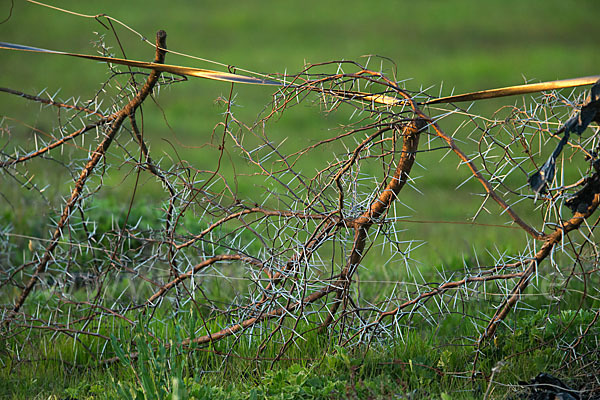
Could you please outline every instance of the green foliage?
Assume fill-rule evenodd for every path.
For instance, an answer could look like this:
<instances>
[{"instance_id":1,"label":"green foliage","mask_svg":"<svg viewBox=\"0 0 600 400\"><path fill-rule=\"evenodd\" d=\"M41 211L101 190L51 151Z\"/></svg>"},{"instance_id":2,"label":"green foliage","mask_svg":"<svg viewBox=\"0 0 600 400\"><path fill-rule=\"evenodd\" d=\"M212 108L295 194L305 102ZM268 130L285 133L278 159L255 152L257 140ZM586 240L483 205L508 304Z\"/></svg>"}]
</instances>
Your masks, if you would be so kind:
<instances>
[{"instance_id":1,"label":"green foliage","mask_svg":"<svg viewBox=\"0 0 600 400\"><path fill-rule=\"evenodd\" d=\"M92 365L92 369L64 373L60 363L43 362L36 372L20 368L11 373L8 365L1 370L0 382L4 382L4 398L31 397L31 393L53 394L81 399L252 399L387 398L395 396L414 396L421 398L481 398L487 385L486 381L465 379L459 375L469 376L476 350L468 345L450 346L445 340L457 340L456 336L437 334L435 329L405 329L401 339L386 341L370 347L361 346L350 348L333 345L316 332L306 333L304 340L286 354L289 359L306 357L306 361L278 361L271 370L269 361L253 361L260 340L249 343L243 339L237 340L236 354L241 357L223 358L219 351L232 348L232 341L224 341L205 349L182 346L182 340L198 322L197 313L157 316L171 322L165 325L150 323L143 316L138 319L133 329L123 326L110 336L110 351L120 359L118 365L104 369ZM497 338L481 349L478 369L487 373L501 361L506 364L495 376L495 381L509 386L520 380L527 380L541 372L550 372L559 367L564 353L556 350L556 343L562 343L563 336L557 336L567 324L586 327L594 317L593 311L565 311L550 315L541 310L519 318L511 319L511 328L499 331ZM73 344L60 335L52 343L52 352L42 356L74 360ZM448 319L449 329L459 327L461 319ZM167 343L161 343L154 338L158 335L172 339ZM267 358L276 356L277 348L262 354ZM583 344L593 345L593 337L586 337ZM1 351L6 352L12 347L8 346ZM135 359L129 355L138 352Z\"/></svg>"},{"instance_id":2,"label":"green foliage","mask_svg":"<svg viewBox=\"0 0 600 400\"><path fill-rule=\"evenodd\" d=\"M140 328L143 324L141 320L137 326L134 338L135 345L125 350L115 336L111 336L111 345L120 362L131 373L124 376L132 376L136 379L119 380L111 378L112 390L119 398L136 400L173 399L237 399L272 399L322 398L333 395L344 387L343 382L313 376L310 369L295 363L288 368L269 370L259 379L260 383L250 389L240 382L227 385L204 383L202 373L198 373L196 367L203 368L207 365L195 365L194 354L187 351L182 347L180 335L176 323L174 335L177 341L171 341L168 346L159 343L158 348L152 348L150 337ZM133 361L129 355L137 351L137 358Z\"/></svg>"},{"instance_id":3,"label":"green foliage","mask_svg":"<svg viewBox=\"0 0 600 400\"><path fill-rule=\"evenodd\" d=\"M189 398L183 379L183 371L187 366L184 359L178 356L181 344L171 341L168 346L160 342L156 350L148 341L150 337L143 332L144 321L140 320L136 326L136 332L133 339L135 344L128 349L124 349L115 336L111 334L111 343L113 350L123 365L128 368L135 378L135 382L112 379L113 388L119 397L124 399L147 400L172 399L185 400ZM137 355L137 360L131 360L129 355L135 351Z\"/></svg>"}]
</instances>

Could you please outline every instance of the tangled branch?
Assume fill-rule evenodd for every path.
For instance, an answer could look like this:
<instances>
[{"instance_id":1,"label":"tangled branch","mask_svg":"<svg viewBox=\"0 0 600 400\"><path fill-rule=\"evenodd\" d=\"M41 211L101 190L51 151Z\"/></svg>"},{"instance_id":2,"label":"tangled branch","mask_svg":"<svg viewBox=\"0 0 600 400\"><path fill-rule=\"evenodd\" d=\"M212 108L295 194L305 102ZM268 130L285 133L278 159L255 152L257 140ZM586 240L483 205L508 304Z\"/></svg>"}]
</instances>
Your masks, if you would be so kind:
<instances>
[{"instance_id":1,"label":"tangled branch","mask_svg":"<svg viewBox=\"0 0 600 400\"><path fill-rule=\"evenodd\" d=\"M598 128L592 123L578 143L568 138L562 166L544 194L531 192L526 181L548 153L545 144L557 140L555 127L585 106L554 91L532 99L530 106L504 108L489 118L456 107L434 108L436 101L400 86L381 71L373 71L355 62L334 62L308 66L299 74L286 77L264 113L251 123L239 120L232 106L233 94L225 100L224 121L212 130L213 168L199 170L176 154L170 159L158 159L146 142L136 113L153 90L174 81L161 78L166 50L166 33L158 32L155 59L143 88L116 80L136 78L130 74L112 74L117 90L108 109L63 102L6 88L0 91L80 116L85 126L65 132L59 121L61 136L23 153L18 142L3 147L0 171L27 189L40 182L28 168L53 158L58 150L93 131L102 132L79 172L69 154L59 161L75 178L75 185L61 207L48 239L19 225L17 232L0 232L7 257L0 273L0 292L11 304L2 304L3 339L19 341L22 330L71 336L103 363L117 362L119 357L107 350L106 320L128 329L143 326L151 340L169 349L169 338L155 333L157 323L178 330L179 345L198 350L224 342L229 354L241 343L257 343L257 360L267 346L278 346L278 359L306 333L315 330L347 347L381 342L424 325L438 326L457 313L472 325L472 333L458 339L477 350L502 333L500 325L510 326L510 314L543 308L558 309L576 294L592 304L598 297L598 289L586 283L598 275L600 255L594 233L599 222L590 222L600 203ZM467 167L457 173L467 188L455 190L458 206L476 212L471 222L420 218L418 207L425 200L413 194L427 185L417 179L418 172L427 177L434 162ZM294 111L295 104L312 101L329 114L346 113L346 125L324 138L289 149L270 137L270 120ZM428 243L423 231L407 228L408 222L440 228L441 222L455 227L454 234L473 240L472 254L459 254L438 268L424 257L446 243ZM101 197L105 181L126 165L137 171L135 188L127 191L130 201L118 211ZM506 247L501 240L488 246L467 235L472 228L507 227ZM162 205L151 195L134 205L135 191L146 173L162 187ZM597 333L597 314L585 322L573 348L585 353L586 339ZM451 136L444 127L450 117L464 120ZM440 212L450 207L446 200L433 199ZM478 221L481 210L489 211L491 221ZM530 291L537 296L530 307L524 300ZM487 210L488 199L499 206L499 211ZM475 201L464 200L464 192L475 193ZM119 102L127 88L133 92L125 101ZM14 250L23 247L27 237L29 253ZM131 348L127 358L139 357L138 351ZM568 163L579 163L580 176ZM118 168L108 162L109 155L117 160ZM448 151L449 157L439 157L439 150ZM66 323L59 315L73 316Z\"/></svg>"}]
</instances>

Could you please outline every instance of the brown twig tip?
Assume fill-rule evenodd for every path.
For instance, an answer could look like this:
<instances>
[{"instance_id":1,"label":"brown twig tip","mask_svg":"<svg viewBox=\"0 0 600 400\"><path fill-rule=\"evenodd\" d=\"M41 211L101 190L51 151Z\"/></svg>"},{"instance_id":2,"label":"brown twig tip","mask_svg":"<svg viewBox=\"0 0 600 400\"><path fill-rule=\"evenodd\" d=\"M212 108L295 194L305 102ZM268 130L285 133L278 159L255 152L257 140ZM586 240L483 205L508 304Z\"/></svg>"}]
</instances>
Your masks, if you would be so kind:
<instances>
[{"instance_id":1,"label":"brown twig tip","mask_svg":"<svg viewBox=\"0 0 600 400\"><path fill-rule=\"evenodd\" d=\"M155 62L158 63L164 63L165 57L167 51L166 48L167 46L166 41L167 35L166 31L162 30L158 30L156 34L156 53Z\"/></svg>"},{"instance_id":2,"label":"brown twig tip","mask_svg":"<svg viewBox=\"0 0 600 400\"><path fill-rule=\"evenodd\" d=\"M158 30L156 34L156 42L157 46L163 49L166 49L166 41L167 35L166 31L162 30Z\"/></svg>"}]
</instances>

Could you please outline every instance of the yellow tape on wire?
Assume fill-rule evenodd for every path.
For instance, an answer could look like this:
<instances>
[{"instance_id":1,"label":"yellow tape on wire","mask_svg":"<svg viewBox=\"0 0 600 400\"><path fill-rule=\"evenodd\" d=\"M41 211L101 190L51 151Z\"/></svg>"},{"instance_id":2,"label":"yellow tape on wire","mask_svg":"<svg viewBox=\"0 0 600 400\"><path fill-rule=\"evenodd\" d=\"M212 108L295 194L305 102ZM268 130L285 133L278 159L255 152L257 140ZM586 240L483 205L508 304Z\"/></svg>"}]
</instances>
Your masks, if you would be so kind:
<instances>
[{"instance_id":1,"label":"yellow tape on wire","mask_svg":"<svg viewBox=\"0 0 600 400\"><path fill-rule=\"evenodd\" d=\"M147 69L152 69L163 72L227 82L236 83L285 87L292 87L296 85L289 85L273 80L204 69L124 59L51 50L3 42L0 42L0 49L63 55ZM479 91L433 99L418 104L424 105L458 102L471 101L508 96L594 84L600 79L600 75L512 86ZM308 81L308 85L297 85L297 87L318 91L340 97L392 106L403 104L406 101L388 95L338 90L330 90L312 87Z\"/></svg>"}]
</instances>

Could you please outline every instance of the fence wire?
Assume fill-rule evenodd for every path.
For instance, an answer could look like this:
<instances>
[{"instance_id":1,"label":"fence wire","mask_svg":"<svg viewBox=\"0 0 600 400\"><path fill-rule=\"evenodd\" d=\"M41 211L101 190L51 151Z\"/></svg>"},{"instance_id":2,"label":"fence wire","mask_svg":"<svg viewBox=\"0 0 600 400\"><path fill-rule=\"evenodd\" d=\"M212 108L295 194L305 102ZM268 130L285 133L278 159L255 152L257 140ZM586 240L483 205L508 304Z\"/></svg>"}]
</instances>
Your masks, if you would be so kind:
<instances>
[{"instance_id":1,"label":"fence wire","mask_svg":"<svg viewBox=\"0 0 600 400\"><path fill-rule=\"evenodd\" d=\"M18 215L0 231L0 297L2 301L2 337L14 361L40 336L68 335L98 362L116 361L108 345L113 329L130 329L144 321L149 327L175 324L191 312L198 317L194 326L184 328L183 345L206 347L223 339L232 355L249 343L258 343L256 358L260 358L267 347L278 349L279 358L315 329L343 346L382 346L426 327L436 329L462 321L453 343L474 347L475 365L453 373L467 377L477 370L477 358L495 337L515 331L516 320L528 320L534 328L550 332L545 315L563 312L564 325L546 340L564 353L564 367L585 374L598 367L597 326L599 257L596 209L600 200L598 125L592 123L580 136L572 136L555 162L556 170L544 191L531 190L528 179L542 167L561 138L560 127L586 104L587 91L543 92L484 116L458 106L421 106L428 94L411 92L385 74L353 62L334 62L308 66L298 75L280 77L290 84L277 91L263 113L251 122L237 119L232 97L223 100L227 111L213 130L211 168L152 153L138 110L144 89L158 101L160 88L182 84L178 76L160 76L110 67L110 76L91 100L61 99L46 92L32 95L10 87L1 90L41 105L40 113L54 118L52 127L34 128L6 117L2 120L0 164L4 216ZM347 114L347 124L306 145L286 146L271 138L275 120L311 103L315 112ZM432 202L442 213L453 206L469 212L472 219L419 220L418 201L411 201L427 184L428 175L458 169L469 172L457 189L456 205ZM441 229L452 224L456 236L475 227L500 231L495 244L474 240L470 254L450 254L452 262L432 266L429 255L454 250L431 240L414 226ZM397 98L395 105L378 104L368 97L345 94L358 92ZM113 200L105 187L121 180L129 185ZM162 190L161 194L143 192L144 185ZM142 86L153 78L155 88ZM109 51L99 43L100 54ZM156 338L168 344L169 337Z\"/></svg>"}]
</instances>

